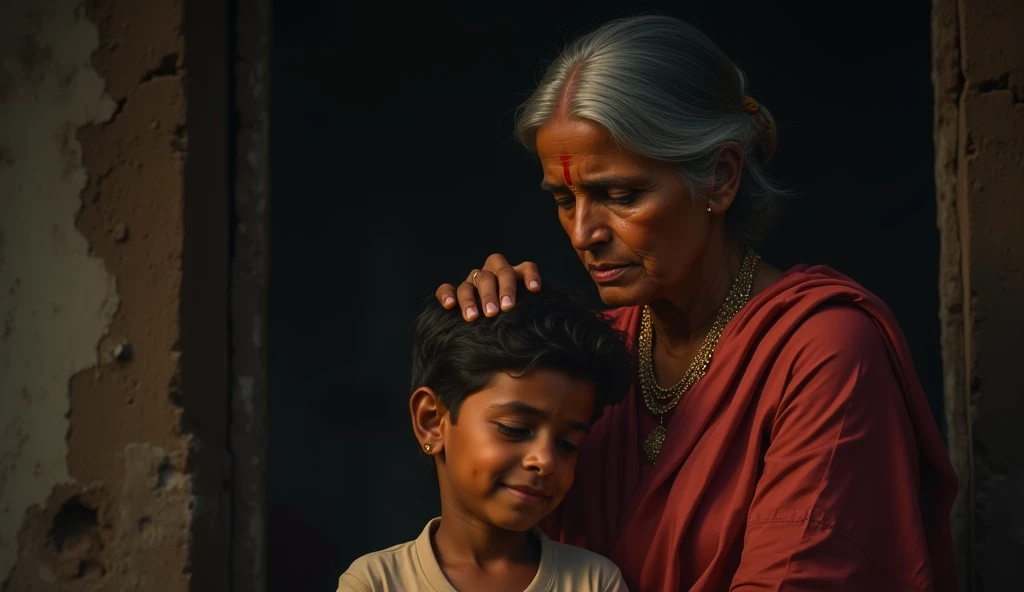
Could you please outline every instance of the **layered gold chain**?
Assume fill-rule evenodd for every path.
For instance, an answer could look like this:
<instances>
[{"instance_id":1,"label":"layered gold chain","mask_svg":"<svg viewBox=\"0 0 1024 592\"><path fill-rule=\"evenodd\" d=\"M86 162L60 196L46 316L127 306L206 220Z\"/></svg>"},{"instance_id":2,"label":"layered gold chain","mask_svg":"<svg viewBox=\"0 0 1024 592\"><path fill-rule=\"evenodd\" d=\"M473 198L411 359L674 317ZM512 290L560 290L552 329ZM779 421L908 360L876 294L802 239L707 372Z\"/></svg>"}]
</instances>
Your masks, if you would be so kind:
<instances>
[{"instance_id":1,"label":"layered gold chain","mask_svg":"<svg viewBox=\"0 0 1024 592\"><path fill-rule=\"evenodd\" d=\"M755 251L747 247L739 271L702 344L684 376L675 384L668 388L663 388L658 384L654 370L653 353L654 331L649 307L644 306L639 341L640 383L643 400L648 410L659 418L659 425L646 437L643 448L646 459L653 465L659 457L667 435L664 425L664 415L674 409L686 392L706 373L719 340L726 326L750 298L755 267L759 257Z\"/></svg>"}]
</instances>

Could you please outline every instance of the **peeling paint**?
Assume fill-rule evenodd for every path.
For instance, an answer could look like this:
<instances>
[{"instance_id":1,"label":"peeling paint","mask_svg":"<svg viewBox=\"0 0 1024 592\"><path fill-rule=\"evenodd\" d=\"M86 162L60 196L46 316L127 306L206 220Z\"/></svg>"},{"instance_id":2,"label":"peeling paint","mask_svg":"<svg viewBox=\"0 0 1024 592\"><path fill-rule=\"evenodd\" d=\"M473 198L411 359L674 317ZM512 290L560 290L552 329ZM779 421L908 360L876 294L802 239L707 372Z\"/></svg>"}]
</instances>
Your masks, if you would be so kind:
<instances>
[{"instance_id":1,"label":"peeling paint","mask_svg":"<svg viewBox=\"0 0 1024 592\"><path fill-rule=\"evenodd\" d=\"M0 334L3 415L0 419L0 481L4 486L1 590L226 590L228 520L226 455L227 415L222 386L227 380L226 280L219 303L211 284L227 276L228 208L217 201L226 167L219 157L227 116L220 107L228 73L223 4L192 3L186 12L183 0L22 0L0 3L0 198ZM212 256L209 248L222 240L223 257ZM21 498L8 501L15 486ZM8 407L17 414L8 426ZM23 485L28 471L36 481Z\"/></svg>"},{"instance_id":2,"label":"peeling paint","mask_svg":"<svg viewBox=\"0 0 1024 592\"><path fill-rule=\"evenodd\" d=\"M0 318L5 319L0 339L0 404L4 410L0 433L0 582L8 578L17 556L19 531L29 507L45 505L56 485L72 482L67 466L68 398L69 382L75 374L98 364L97 347L109 326L119 303L114 280L75 225L87 177L76 132L83 125L110 120L117 105L104 91L105 84L90 63L99 40L97 28L80 14L78 0L8 0L0 6L0 48L17 48L0 54L0 151L3 155L0 167ZM40 567L39 580L46 583L56 577L51 569Z\"/></svg>"}]
</instances>

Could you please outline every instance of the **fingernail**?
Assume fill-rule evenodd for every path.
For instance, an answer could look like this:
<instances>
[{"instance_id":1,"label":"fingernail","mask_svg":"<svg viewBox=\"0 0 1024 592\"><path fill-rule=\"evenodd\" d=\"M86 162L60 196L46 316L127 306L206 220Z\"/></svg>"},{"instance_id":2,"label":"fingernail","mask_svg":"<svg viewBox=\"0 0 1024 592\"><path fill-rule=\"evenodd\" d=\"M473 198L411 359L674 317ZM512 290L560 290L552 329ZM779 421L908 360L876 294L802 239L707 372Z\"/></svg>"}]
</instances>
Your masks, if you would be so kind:
<instances>
[{"instance_id":1,"label":"fingernail","mask_svg":"<svg viewBox=\"0 0 1024 592\"><path fill-rule=\"evenodd\" d=\"M471 307L466 309L465 313L467 319L471 320L477 317L478 312L477 311L475 307Z\"/></svg>"},{"instance_id":2,"label":"fingernail","mask_svg":"<svg viewBox=\"0 0 1024 592\"><path fill-rule=\"evenodd\" d=\"M529 287L533 289L535 289L539 288L539 284L540 283L535 280L531 280L529 283Z\"/></svg>"},{"instance_id":3,"label":"fingernail","mask_svg":"<svg viewBox=\"0 0 1024 592\"><path fill-rule=\"evenodd\" d=\"M510 296L506 295L502 297L501 302L502 307L504 308L508 307L512 305L512 300Z\"/></svg>"},{"instance_id":4,"label":"fingernail","mask_svg":"<svg viewBox=\"0 0 1024 592\"><path fill-rule=\"evenodd\" d=\"M485 310L487 314L493 314L497 313L498 309L496 305L492 302L489 302L485 304Z\"/></svg>"},{"instance_id":5,"label":"fingernail","mask_svg":"<svg viewBox=\"0 0 1024 592\"><path fill-rule=\"evenodd\" d=\"M450 297L448 297L444 300L444 304L447 308L447 306L451 306L455 302L454 298Z\"/></svg>"}]
</instances>

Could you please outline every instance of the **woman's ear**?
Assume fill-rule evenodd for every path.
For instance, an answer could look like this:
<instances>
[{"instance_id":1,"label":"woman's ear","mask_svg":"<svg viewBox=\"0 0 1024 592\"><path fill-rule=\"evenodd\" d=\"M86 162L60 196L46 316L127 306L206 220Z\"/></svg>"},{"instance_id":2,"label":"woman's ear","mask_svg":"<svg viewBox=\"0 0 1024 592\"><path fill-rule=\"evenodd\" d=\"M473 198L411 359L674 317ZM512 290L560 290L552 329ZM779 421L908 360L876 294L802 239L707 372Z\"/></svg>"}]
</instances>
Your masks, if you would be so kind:
<instances>
[{"instance_id":1,"label":"woman's ear","mask_svg":"<svg viewBox=\"0 0 1024 592\"><path fill-rule=\"evenodd\" d=\"M736 197L742 176L744 157L739 145L733 142L729 142L723 146L719 153L718 159L715 167L713 184L708 193L709 202L708 206L714 214L721 214L728 210Z\"/></svg>"},{"instance_id":2,"label":"woman's ear","mask_svg":"<svg viewBox=\"0 0 1024 592\"><path fill-rule=\"evenodd\" d=\"M434 391L427 387L420 387L415 390L410 398L410 411L413 429L422 450L429 455L435 455L443 449L444 435L444 418L447 414L447 410Z\"/></svg>"}]
</instances>

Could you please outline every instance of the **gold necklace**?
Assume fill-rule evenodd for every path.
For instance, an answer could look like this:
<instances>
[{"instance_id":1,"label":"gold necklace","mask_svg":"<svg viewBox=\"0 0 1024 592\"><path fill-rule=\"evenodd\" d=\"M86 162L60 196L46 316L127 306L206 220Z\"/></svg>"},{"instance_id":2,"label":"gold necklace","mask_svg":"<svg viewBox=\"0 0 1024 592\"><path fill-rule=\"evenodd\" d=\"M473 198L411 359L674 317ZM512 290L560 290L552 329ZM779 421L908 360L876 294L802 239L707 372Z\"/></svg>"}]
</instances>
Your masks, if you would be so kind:
<instances>
[{"instance_id":1,"label":"gold necklace","mask_svg":"<svg viewBox=\"0 0 1024 592\"><path fill-rule=\"evenodd\" d=\"M642 445L647 462L654 465L659 457L667 435L664 425L664 415L673 410L686 392L706 373L719 339L727 325L749 299L753 282L754 270L759 257L749 246L745 252L739 271L695 357L684 376L675 384L666 389L658 384L654 370L653 355L653 325L649 308L645 306L642 313L641 329L639 338L640 384L644 403L648 410L659 418L659 424L647 437Z\"/></svg>"}]
</instances>

